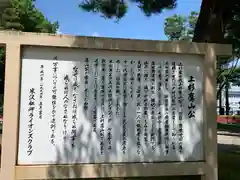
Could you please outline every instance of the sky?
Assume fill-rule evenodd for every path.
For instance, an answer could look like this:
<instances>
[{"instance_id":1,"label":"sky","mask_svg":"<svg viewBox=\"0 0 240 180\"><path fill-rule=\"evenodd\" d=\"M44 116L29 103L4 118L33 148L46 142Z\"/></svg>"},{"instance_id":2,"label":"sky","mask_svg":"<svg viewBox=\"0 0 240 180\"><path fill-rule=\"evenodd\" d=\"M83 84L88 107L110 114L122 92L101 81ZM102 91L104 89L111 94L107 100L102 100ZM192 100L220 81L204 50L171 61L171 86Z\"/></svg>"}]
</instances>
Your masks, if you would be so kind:
<instances>
[{"instance_id":1,"label":"sky","mask_svg":"<svg viewBox=\"0 0 240 180\"><path fill-rule=\"evenodd\" d=\"M100 36L105 37L128 38L140 39L163 40L168 40L164 34L164 19L174 14L189 15L191 11L200 11L201 0L178 0L178 4L176 9L172 10L168 10L158 15L154 15L150 17L145 17L143 13L138 8L135 4L131 4L129 8L128 13L118 23L113 19L105 19L98 14L90 13L82 11L77 5L83 0L36 0L36 7L51 21L59 21L60 27L58 33L63 34L77 35L84 36Z\"/></svg>"}]
</instances>

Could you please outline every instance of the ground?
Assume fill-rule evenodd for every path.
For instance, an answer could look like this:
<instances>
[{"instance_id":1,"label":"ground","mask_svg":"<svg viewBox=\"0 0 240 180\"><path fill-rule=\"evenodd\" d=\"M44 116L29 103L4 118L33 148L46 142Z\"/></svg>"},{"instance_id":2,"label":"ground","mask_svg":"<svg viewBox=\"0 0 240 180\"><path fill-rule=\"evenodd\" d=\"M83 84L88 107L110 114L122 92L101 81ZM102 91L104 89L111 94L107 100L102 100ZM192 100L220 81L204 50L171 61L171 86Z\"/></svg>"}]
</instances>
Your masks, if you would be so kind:
<instances>
[{"instance_id":1,"label":"ground","mask_svg":"<svg viewBox=\"0 0 240 180\"><path fill-rule=\"evenodd\" d=\"M219 172L219 180L236 180L240 179L240 127L223 125L219 127L218 136L218 144L219 154L218 158Z\"/></svg>"},{"instance_id":2,"label":"ground","mask_svg":"<svg viewBox=\"0 0 240 180\"><path fill-rule=\"evenodd\" d=\"M220 154L219 152L219 180L236 180L240 179L240 153L233 153L235 152L229 153L231 152L225 153L221 152Z\"/></svg>"}]
</instances>

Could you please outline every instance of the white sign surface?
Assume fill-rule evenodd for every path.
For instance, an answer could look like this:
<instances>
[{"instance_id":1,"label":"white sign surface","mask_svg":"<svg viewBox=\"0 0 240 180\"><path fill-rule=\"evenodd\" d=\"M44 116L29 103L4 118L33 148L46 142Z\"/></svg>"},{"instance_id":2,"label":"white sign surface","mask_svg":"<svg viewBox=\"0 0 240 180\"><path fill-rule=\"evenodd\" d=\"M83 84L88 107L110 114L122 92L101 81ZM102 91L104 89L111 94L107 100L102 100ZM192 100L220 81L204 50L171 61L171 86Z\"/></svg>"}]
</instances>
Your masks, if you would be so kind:
<instances>
[{"instance_id":1,"label":"white sign surface","mask_svg":"<svg viewBox=\"0 0 240 180\"><path fill-rule=\"evenodd\" d=\"M175 161L196 161L203 160L203 144L202 140L203 114L203 88L202 57L191 55L169 55L141 53L121 52L97 51L35 47L29 47L23 49L22 68L20 119L18 164L24 165L31 164L61 164L84 163L148 162Z\"/></svg>"}]
</instances>

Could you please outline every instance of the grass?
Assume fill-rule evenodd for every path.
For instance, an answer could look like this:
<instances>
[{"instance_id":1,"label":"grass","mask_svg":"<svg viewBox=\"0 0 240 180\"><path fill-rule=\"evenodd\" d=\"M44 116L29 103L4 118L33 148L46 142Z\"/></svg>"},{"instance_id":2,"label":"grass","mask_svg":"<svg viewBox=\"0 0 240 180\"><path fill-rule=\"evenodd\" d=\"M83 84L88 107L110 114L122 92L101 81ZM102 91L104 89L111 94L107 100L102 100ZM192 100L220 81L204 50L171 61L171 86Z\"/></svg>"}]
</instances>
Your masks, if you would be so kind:
<instances>
[{"instance_id":1,"label":"grass","mask_svg":"<svg viewBox=\"0 0 240 180\"><path fill-rule=\"evenodd\" d=\"M219 169L219 180L236 180L240 179L240 153L232 152L234 153L219 153L218 161Z\"/></svg>"},{"instance_id":2,"label":"grass","mask_svg":"<svg viewBox=\"0 0 240 180\"><path fill-rule=\"evenodd\" d=\"M240 129L240 124L229 124L217 123L217 124L218 129L229 130L239 129L238 128Z\"/></svg>"}]
</instances>

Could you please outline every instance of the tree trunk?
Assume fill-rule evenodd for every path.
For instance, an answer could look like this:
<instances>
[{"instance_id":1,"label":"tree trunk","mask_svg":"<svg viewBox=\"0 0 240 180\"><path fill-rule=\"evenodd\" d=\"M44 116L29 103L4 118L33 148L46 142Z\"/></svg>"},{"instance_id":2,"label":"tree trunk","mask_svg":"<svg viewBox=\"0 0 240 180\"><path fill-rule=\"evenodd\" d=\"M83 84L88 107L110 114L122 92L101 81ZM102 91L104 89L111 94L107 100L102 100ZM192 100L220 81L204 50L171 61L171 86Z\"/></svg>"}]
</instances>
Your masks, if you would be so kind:
<instances>
[{"instance_id":1,"label":"tree trunk","mask_svg":"<svg viewBox=\"0 0 240 180\"><path fill-rule=\"evenodd\" d=\"M224 0L202 0L202 2L199 16L194 32L193 42L199 42L220 43L224 43L225 28L233 16L233 9L238 1L236 0L232 0L228 1Z\"/></svg>"},{"instance_id":2,"label":"tree trunk","mask_svg":"<svg viewBox=\"0 0 240 180\"><path fill-rule=\"evenodd\" d=\"M225 86L225 100L226 98L225 102L226 110L226 115L229 115L230 108L229 101L229 82L227 82Z\"/></svg>"},{"instance_id":3,"label":"tree trunk","mask_svg":"<svg viewBox=\"0 0 240 180\"><path fill-rule=\"evenodd\" d=\"M222 92L220 89L219 94L219 100L218 98L219 102L219 113L220 115L224 115L224 108L222 106Z\"/></svg>"}]
</instances>

